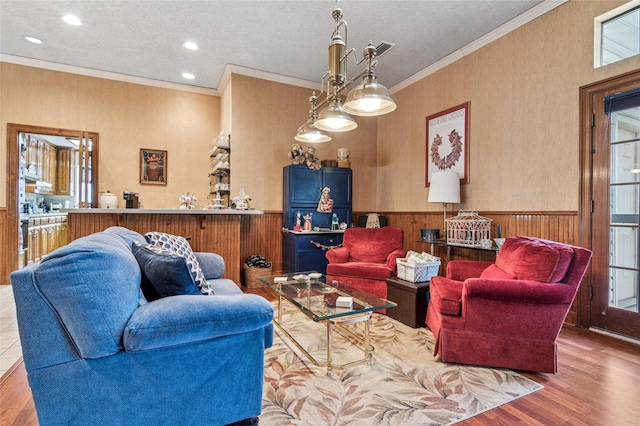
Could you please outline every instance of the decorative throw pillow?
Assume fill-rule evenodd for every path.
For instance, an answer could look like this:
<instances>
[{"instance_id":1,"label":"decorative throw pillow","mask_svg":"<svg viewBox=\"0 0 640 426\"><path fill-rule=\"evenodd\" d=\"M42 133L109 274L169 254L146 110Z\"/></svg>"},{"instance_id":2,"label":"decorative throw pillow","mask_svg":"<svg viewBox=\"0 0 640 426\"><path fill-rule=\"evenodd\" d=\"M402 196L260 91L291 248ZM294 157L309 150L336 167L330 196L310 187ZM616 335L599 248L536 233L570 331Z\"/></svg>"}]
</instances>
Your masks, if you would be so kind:
<instances>
[{"instance_id":1,"label":"decorative throw pillow","mask_svg":"<svg viewBox=\"0 0 640 426\"><path fill-rule=\"evenodd\" d=\"M145 297L149 301L157 300L164 297L176 295L199 295L201 294L196 285L186 261L183 257L164 249L147 244L144 244L136 241L132 243L132 252L139 264L141 271L141 289Z\"/></svg>"},{"instance_id":2,"label":"decorative throw pillow","mask_svg":"<svg viewBox=\"0 0 640 426\"><path fill-rule=\"evenodd\" d=\"M189 266L191 273L196 285L202 294L209 295L213 295L214 291L206 280L198 261L187 240L183 237L160 232L149 232L144 235L149 244L168 250L184 258Z\"/></svg>"},{"instance_id":3,"label":"decorative throw pillow","mask_svg":"<svg viewBox=\"0 0 640 426\"><path fill-rule=\"evenodd\" d=\"M574 254L574 250L566 245L557 244L553 244L553 246L559 253L559 261L554 273L549 282L554 283L561 282L567 273L571 264L573 260Z\"/></svg>"},{"instance_id":4,"label":"decorative throw pillow","mask_svg":"<svg viewBox=\"0 0 640 426\"><path fill-rule=\"evenodd\" d=\"M499 252L495 263L501 270L514 275L521 280L531 280L549 283L550 282L559 263L560 255L559 251L540 240L520 236L507 238Z\"/></svg>"},{"instance_id":5,"label":"decorative throw pillow","mask_svg":"<svg viewBox=\"0 0 640 426\"><path fill-rule=\"evenodd\" d=\"M500 279L516 279L515 275L510 274L502 270L494 264L493 264L484 269L479 278Z\"/></svg>"}]
</instances>

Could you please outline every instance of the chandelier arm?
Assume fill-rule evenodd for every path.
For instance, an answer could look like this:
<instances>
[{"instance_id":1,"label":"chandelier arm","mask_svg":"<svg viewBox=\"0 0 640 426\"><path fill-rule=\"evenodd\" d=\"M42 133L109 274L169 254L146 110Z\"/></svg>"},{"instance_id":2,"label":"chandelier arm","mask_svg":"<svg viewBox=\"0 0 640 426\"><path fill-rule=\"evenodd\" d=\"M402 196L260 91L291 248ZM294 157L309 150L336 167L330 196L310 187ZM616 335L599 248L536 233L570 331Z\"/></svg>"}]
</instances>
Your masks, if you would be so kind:
<instances>
[{"instance_id":1,"label":"chandelier arm","mask_svg":"<svg viewBox=\"0 0 640 426\"><path fill-rule=\"evenodd\" d=\"M325 82L325 78L329 76L329 72L328 69L322 77L321 80L320 96L321 95L325 92L324 88ZM329 93L328 80L327 78L327 91L326 89L327 94Z\"/></svg>"},{"instance_id":2,"label":"chandelier arm","mask_svg":"<svg viewBox=\"0 0 640 426\"><path fill-rule=\"evenodd\" d=\"M339 91L341 91L345 89L357 80L369 72L369 67L366 67L360 71L354 76L346 82L340 87Z\"/></svg>"},{"instance_id":3,"label":"chandelier arm","mask_svg":"<svg viewBox=\"0 0 640 426\"><path fill-rule=\"evenodd\" d=\"M365 68L359 72L347 82L340 86L335 88L334 93L330 94L327 89L327 96L315 106L316 111L334 99L338 94L363 76L369 72L369 68Z\"/></svg>"}]
</instances>

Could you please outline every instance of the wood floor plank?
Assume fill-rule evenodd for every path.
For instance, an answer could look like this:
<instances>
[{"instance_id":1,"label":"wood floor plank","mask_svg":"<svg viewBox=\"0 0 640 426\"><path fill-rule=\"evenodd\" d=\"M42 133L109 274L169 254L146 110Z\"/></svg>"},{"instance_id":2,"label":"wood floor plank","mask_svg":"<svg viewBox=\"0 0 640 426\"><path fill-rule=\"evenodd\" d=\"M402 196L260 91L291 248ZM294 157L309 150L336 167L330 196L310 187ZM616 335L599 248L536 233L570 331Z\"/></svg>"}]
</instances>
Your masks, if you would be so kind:
<instances>
[{"instance_id":1,"label":"wood floor plank","mask_svg":"<svg viewBox=\"0 0 640 426\"><path fill-rule=\"evenodd\" d=\"M568 425L593 425L622 426L637 424L640 414L638 400L640 393L640 345L584 329L567 326L561 331L558 341L559 349L559 366L557 375L539 373L519 372L525 376L543 385L544 389L459 423L466 426L502 426L525 425L529 426ZM16 368L0 380L0 426L34 426L38 424L24 366L20 359ZM271 289L257 288L244 291L261 295L271 301L276 299Z\"/></svg>"}]
</instances>

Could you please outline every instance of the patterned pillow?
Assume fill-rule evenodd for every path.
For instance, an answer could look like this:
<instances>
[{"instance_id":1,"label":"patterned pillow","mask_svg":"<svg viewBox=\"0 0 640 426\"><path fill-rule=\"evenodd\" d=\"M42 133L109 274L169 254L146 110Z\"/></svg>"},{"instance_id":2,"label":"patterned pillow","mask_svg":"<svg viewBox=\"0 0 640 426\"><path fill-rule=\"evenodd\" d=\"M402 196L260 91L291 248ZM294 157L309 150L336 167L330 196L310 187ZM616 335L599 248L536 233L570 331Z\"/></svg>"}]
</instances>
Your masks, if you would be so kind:
<instances>
[{"instance_id":1,"label":"patterned pillow","mask_svg":"<svg viewBox=\"0 0 640 426\"><path fill-rule=\"evenodd\" d=\"M185 258L190 269L196 285L202 294L209 295L213 295L214 291L206 280L198 261L187 240L182 237L160 232L150 232L145 234L146 241L150 244L168 250Z\"/></svg>"}]
</instances>

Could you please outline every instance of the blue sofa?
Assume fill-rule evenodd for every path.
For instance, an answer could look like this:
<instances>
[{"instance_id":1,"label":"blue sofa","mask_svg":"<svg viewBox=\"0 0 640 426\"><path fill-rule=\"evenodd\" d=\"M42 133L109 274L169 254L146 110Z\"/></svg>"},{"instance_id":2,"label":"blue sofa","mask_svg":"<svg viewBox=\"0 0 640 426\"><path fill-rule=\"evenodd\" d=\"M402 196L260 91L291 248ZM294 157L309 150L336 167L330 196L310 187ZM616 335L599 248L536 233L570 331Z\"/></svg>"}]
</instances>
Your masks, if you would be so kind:
<instances>
[{"instance_id":1,"label":"blue sofa","mask_svg":"<svg viewBox=\"0 0 640 426\"><path fill-rule=\"evenodd\" d=\"M104 231L81 238L53 252L41 261L11 274L24 361L40 425L225 425L258 416L261 412L264 360L264 349L272 345L273 333L272 323L273 309L268 300L256 295L244 294L233 281L220 278L225 270L221 256L210 253L195 253L206 278L216 292L214 296L194 295L169 296L148 303L140 291L141 271L131 249L133 241L147 243L142 235L125 228L112 227Z\"/></svg>"}]
</instances>

